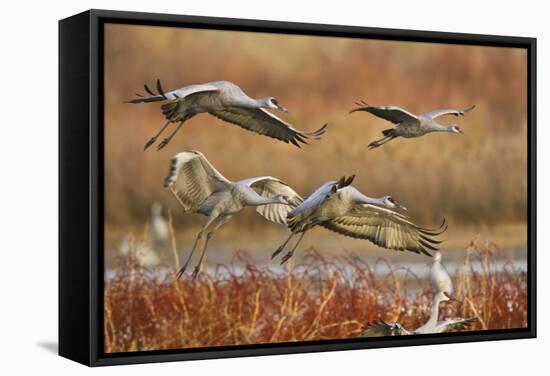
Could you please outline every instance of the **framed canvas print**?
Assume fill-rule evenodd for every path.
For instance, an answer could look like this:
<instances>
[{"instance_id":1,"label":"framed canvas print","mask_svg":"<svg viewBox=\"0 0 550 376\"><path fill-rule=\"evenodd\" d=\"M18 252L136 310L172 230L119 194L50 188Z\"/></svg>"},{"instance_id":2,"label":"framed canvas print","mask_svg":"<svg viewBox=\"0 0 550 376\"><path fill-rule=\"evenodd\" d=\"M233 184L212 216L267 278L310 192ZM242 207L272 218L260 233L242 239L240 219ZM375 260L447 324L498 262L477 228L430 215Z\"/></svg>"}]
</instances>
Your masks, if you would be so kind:
<instances>
[{"instance_id":1,"label":"framed canvas print","mask_svg":"<svg viewBox=\"0 0 550 376\"><path fill-rule=\"evenodd\" d=\"M91 366L132 363L525 338L536 336L535 307L535 209L536 39L494 36L91 10L60 21L60 147L59 354Z\"/></svg>"}]
</instances>

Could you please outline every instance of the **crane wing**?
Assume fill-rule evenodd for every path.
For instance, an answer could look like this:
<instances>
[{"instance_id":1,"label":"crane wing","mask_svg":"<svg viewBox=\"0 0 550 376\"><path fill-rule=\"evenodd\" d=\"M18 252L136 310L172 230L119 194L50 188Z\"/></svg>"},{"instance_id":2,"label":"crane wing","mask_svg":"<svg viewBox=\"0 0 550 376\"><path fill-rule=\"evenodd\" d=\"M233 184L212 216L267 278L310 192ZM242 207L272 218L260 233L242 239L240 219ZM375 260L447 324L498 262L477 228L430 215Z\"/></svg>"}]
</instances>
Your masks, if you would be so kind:
<instances>
[{"instance_id":1,"label":"crane wing","mask_svg":"<svg viewBox=\"0 0 550 376\"><path fill-rule=\"evenodd\" d=\"M285 182L276 178L268 176L245 179L238 182L240 184L244 184L252 188L255 192L264 197L273 197L277 195L283 195L287 197L291 205L276 204L262 205L256 207L256 211L265 218L275 223L286 225L286 218L288 213L295 207L301 204L303 200L301 196L296 192Z\"/></svg>"},{"instance_id":2,"label":"crane wing","mask_svg":"<svg viewBox=\"0 0 550 376\"><path fill-rule=\"evenodd\" d=\"M337 186L337 181L329 181L321 186L309 195L307 197L300 205L291 211L291 215L298 215L300 214L316 208L329 196L333 188Z\"/></svg>"},{"instance_id":3,"label":"crane wing","mask_svg":"<svg viewBox=\"0 0 550 376\"><path fill-rule=\"evenodd\" d=\"M440 320L437 323L436 329L439 333L458 330L464 330L469 329L472 325L478 319L474 318L448 318L450 319Z\"/></svg>"},{"instance_id":4,"label":"crane wing","mask_svg":"<svg viewBox=\"0 0 550 376\"><path fill-rule=\"evenodd\" d=\"M241 127L250 131L254 132L280 140L286 143L291 143L296 146L301 147L300 143L308 144L306 140L311 138L315 139L319 139L326 131L327 124L323 125L320 129L312 132L304 132L296 129L273 114L262 108L252 108L228 107L220 110L209 112L213 115L223 120Z\"/></svg>"},{"instance_id":5,"label":"crane wing","mask_svg":"<svg viewBox=\"0 0 550 376\"><path fill-rule=\"evenodd\" d=\"M188 93L186 96L169 101L161 106L161 110L166 119L172 122L184 122L197 114L197 108L210 108L216 101L219 93L217 89L215 90L205 90Z\"/></svg>"},{"instance_id":6,"label":"crane wing","mask_svg":"<svg viewBox=\"0 0 550 376\"><path fill-rule=\"evenodd\" d=\"M287 218L287 222L290 228L294 231L298 229L300 222L315 210L322 205L324 201L339 189L344 187L350 185L356 175L353 175L347 178L343 177L337 181L330 181L322 185L312 193L298 206L289 212Z\"/></svg>"},{"instance_id":7,"label":"crane wing","mask_svg":"<svg viewBox=\"0 0 550 376\"><path fill-rule=\"evenodd\" d=\"M178 89L172 91L167 93L166 94L167 99L172 100L181 100L192 94L198 93L207 92L219 91L219 88L211 84L194 84Z\"/></svg>"},{"instance_id":8,"label":"crane wing","mask_svg":"<svg viewBox=\"0 0 550 376\"><path fill-rule=\"evenodd\" d=\"M202 153L195 151L181 152L172 158L169 172L165 180L165 187L169 188L183 207L185 211L195 211L199 209L204 201L214 192L228 189L233 183L228 180L212 166Z\"/></svg>"},{"instance_id":9,"label":"crane wing","mask_svg":"<svg viewBox=\"0 0 550 376\"><path fill-rule=\"evenodd\" d=\"M417 122L419 117L403 109L396 106L371 106L367 105L358 107L350 111L350 113L361 111L365 111L370 113L376 116L391 122L395 124L399 124L405 122Z\"/></svg>"},{"instance_id":10,"label":"crane wing","mask_svg":"<svg viewBox=\"0 0 550 376\"><path fill-rule=\"evenodd\" d=\"M379 337L390 336L407 335L412 334L406 330L398 323L387 323L381 320L379 320L367 325L363 330L361 335L364 337Z\"/></svg>"},{"instance_id":11,"label":"crane wing","mask_svg":"<svg viewBox=\"0 0 550 376\"><path fill-rule=\"evenodd\" d=\"M462 116L466 113L474 109L476 105L473 105L465 109L440 109L425 113L420 116L422 116L427 118L434 119L440 116L447 115Z\"/></svg>"},{"instance_id":12,"label":"crane wing","mask_svg":"<svg viewBox=\"0 0 550 376\"><path fill-rule=\"evenodd\" d=\"M446 230L445 220L438 229L426 229L418 226L411 222L404 216L394 211L368 204L361 204L354 207L348 215L341 216L320 224L322 226L328 229L350 237L368 240L377 245L383 248L402 251L406 250L412 252L431 256L430 251L437 250L437 245L441 242L433 238Z\"/></svg>"},{"instance_id":13,"label":"crane wing","mask_svg":"<svg viewBox=\"0 0 550 376\"><path fill-rule=\"evenodd\" d=\"M129 103L144 103L168 100L176 100L178 101L183 100L187 97L192 94L203 92L209 92L218 91L219 88L211 84L197 84L191 85L184 87L168 92L164 92L162 88L159 80L157 80L157 89L158 93L155 94L147 85L144 85L145 91L151 95L145 96L138 94L136 95L137 97L126 102Z\"/></svg>"}]
</instances>

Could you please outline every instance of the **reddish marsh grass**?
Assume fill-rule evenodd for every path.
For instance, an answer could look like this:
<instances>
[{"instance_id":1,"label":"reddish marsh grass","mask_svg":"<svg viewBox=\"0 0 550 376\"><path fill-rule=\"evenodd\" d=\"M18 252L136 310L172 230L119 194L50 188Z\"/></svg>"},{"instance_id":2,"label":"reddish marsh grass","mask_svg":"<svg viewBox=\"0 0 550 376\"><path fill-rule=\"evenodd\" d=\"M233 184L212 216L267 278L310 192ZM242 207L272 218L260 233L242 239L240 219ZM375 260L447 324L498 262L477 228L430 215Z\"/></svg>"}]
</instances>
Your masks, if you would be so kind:
<instances>
[{"instance_id":1,"label":"reddish marsh grass","mask_svg":"<svg viewBox=\"0 0 550 376\"><path fill-rule=\"evenodd\" d=\"M356 337L366 323L379 319L401 322L405 328L416 328L426 320L430 310L433 295L425 278L421 279L403 269L390 266L390 273L375 273L382 259L371 265L356 258L344 257L324 258L313 251L289 272L285 270L279 272L255 265L246 254L238 254L230 266L218 266L211 273L201 273L195 282L186 277L177 282L173 272L161 277L159 273L140 267L131 259L121 259L114 275L106 280L104 285L105 313L104 318L105 352L114 352L313 340ZM495 246L480 247L473 241L466 251L464 261L454 278L455 296L462 301L443 305L440 315L447 316L475 317L479 319L470 330L526 327L527 323L527 277L509 262L497 270L496 263L504 260Z\"/></svg>"}]
</instances>

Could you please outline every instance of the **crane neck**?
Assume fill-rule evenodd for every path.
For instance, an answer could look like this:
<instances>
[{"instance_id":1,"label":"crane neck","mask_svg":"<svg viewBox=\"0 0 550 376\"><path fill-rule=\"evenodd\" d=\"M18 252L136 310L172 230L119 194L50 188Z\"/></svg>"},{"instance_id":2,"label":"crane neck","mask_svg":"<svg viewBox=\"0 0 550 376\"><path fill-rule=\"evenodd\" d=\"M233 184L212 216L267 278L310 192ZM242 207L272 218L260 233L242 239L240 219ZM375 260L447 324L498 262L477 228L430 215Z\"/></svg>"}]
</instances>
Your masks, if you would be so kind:
<instances>
[{"instance_id":1,"label":"crane neck","mask_svg":"<svg viewBox=\"0 0 550 376\"><path fill-rule=\"evenodd\" d=\"M359 192L358 191L359 196L358 198L361 204L369 204L379 206L386 206L385 202L383 198L372 198L365 195Z\"/></svg>"},{"instance_id":2,"label":"crane neck","mask_svg":"<svg viewBox=\"0 0 550 376\"><path fill-rule=\"evenodd\" d=\"M348 194L350 195L353 201L354 202L358 204L370 204L380 206L385 206L385 204L383 198L372 198L367 196L360 192L356 189L353 187L349 186L344 188L340 191L345 191L349 192Z\"/></svg>"},{"instance_id":3,"label":"crane neck","mask_svg":"<svg viewBox=\"0 0 550 376\"><path fill-rule=\"evenodd\" d=\"M277 197L265 197L253 192L253 194L246 194L244 197L244 201L245 205L250 206L258 206L272 204L279 204L281 203L278 199Z\"/></svg>"},{"instance_id":4,"label":"crane neck","mask_svg":"<svg viewBox=\"0 0 550 376\"><path fill-rule=\"evenodd\" d=\"M369 202L367 203L379 206L386 206L386 203L384 199L382 198L373 198L367 197Z\"/></svg>"},{"instance_id":5,"label":"crane neck","mask_svg":"<svg viewBox=\"0 0 550 376\"><path fill-rule=\"evenodd\" d=\"M441 300L438 296L434 300L432 308L430 317L427 322L426 325L435 326L437 323L439 316L439 307Z\"/></svg>"}]
</instances>

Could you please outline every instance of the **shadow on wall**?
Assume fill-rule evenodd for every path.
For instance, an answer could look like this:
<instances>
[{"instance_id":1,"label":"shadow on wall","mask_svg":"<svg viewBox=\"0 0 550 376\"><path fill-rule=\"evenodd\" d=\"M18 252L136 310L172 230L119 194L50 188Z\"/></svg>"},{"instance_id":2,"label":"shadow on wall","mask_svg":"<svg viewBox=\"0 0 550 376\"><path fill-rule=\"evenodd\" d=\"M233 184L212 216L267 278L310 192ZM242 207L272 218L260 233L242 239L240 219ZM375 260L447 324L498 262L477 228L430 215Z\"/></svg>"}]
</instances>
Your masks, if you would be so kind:
<instances>
[{"instance_id":1,"label":"shadow on wall","mask_svg":"<svg viewBox=\"0 0 550 376\"><path fill-rule=\"evenodd\" d=\"M38 345L37 346L43 349L48 352L53 353L51 354L57 355L58 353L58 343L56 342L40 342L36 344Z\"/></svg>"}]
</instances>

